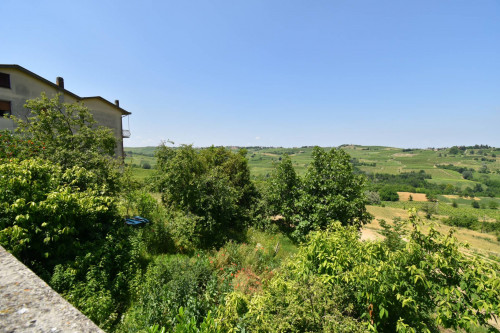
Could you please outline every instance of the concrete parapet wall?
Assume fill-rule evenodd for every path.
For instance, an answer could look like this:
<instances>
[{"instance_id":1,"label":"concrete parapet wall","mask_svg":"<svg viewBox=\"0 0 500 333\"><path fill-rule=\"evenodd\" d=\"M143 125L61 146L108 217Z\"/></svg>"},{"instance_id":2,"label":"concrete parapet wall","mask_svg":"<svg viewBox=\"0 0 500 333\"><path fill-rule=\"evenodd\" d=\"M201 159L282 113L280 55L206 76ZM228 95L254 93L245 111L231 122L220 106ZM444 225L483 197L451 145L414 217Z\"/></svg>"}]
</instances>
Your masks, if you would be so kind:
<instances>
[{"instance_id":1,"label":"concrete parapet wall","mask_svg":"<svg viewBox=\"0 0 500 333\"><path fill-rule=\"evenodd\" d=\"M9 253L0 245L0 332L8 333L15 332L103 332L99 327L86 317L46 284L46 283Z\"/></svg>"}]
</instances>

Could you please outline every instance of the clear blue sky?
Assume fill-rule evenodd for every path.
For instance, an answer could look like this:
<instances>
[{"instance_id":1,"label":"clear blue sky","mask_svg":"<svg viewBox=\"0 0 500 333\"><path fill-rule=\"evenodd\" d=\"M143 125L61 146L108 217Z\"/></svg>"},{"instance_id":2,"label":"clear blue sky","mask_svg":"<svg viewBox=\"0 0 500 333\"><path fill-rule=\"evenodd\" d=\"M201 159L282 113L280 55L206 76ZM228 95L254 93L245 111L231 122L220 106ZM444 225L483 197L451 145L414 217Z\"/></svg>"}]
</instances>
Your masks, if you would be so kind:
<instances>
[{"instance_id":1,"label":"clear blue sky","mask_svg":"<svg viewBox=\"0 0 500 333\"><path fill-rule=\"evenodd\" d=\"M231 0L223 1L37 1L1 0L0 63L18 64L50 80L62 75L67 89L81 96L100 95L111 101L119 99L122 107L134 114L130 118L131 138L124 141L126 146L157 145L161 139L196 145L332 146L346 143L411 147L437 147L479 143L500 146L500 0L358 1Z\"/></svg>"}]
</instances>

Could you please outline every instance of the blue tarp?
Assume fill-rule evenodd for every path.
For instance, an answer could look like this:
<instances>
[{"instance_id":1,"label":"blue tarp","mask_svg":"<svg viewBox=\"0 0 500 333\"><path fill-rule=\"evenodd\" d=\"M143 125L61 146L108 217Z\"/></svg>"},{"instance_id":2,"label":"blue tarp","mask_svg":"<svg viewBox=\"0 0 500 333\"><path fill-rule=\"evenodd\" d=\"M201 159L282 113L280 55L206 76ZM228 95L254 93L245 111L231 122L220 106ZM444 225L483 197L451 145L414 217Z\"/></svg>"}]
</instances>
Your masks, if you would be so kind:
<instances>
[{"instance_id":1,"label":"blue tarp","mask_svg":"<svg viewBox=\"0 0 500 333\"><path fill-rule=\"evenodd\" d=\"M127 218L126 217L125 224L129 225L134 226L144 225L150 222L148 219L138 216L133 216L135 217Z\"/></svg>"}]
</instances>

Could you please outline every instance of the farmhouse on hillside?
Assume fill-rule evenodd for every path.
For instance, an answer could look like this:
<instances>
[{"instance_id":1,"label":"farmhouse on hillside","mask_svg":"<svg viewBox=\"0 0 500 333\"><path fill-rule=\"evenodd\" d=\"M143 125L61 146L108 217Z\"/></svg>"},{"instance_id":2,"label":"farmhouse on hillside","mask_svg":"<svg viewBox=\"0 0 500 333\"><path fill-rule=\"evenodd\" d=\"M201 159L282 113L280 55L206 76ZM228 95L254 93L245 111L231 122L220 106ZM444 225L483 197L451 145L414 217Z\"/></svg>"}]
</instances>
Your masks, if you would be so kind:
<instances>
[{"instance_id":1,"label":"farmhouse on hillside","mask_svg":"<svg viewBox=\"0 0 500 333\"><path fill-rule=\"evenodd\" d=\"M44 78L18 65L10 65L0 64L0 130L5 129L14 130L14 124L12 120L2 117L5 115L13 115L17 117L24 118L28 116L29 112L24 106L26 100L40 97L41 93L44 91L49 98L61 93L62 102L68 103L83 102L86 107L90 110L98 124L109 128L112 130L117 140L117 146L115 150L116 157L124 158L123 145L123 138L130 138L130 132L122 129L122 118L131 114L131 113L121 108L117 99L114 104L99 96L87 97L81 97L65 89L64 85L64 81L62 77L57 77L56 83L51 82Z\"/></svg>"}]
</instances>

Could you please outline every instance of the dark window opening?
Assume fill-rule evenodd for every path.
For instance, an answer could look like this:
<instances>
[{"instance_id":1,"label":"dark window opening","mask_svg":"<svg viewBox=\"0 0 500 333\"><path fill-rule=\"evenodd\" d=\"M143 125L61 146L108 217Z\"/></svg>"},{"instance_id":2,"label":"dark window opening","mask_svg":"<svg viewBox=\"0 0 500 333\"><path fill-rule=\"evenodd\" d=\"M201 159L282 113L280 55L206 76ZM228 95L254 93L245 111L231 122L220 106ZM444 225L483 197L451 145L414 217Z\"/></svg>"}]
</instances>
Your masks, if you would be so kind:
<instances>
[{"instance_id":1,"label":"dark window opening","mask_svg":"<svg viewBox=\"0 0 500 333\"><path fill-rule=\"evenodd\" d=\"M0 87L7 88L11 89L10 80L10 75L5 73L0 73Z\"/></svg>"},{"instance_id":2,"label":"dark window opening","mask_svg":"<svg viewBox=\"0 0 500 333\"><path fill-rule=\"evenodd\" d=\"M0 101L0 117L6 116L10 116L11 114L11 102L7 101Z\"/></svg>"}]
</instances>

